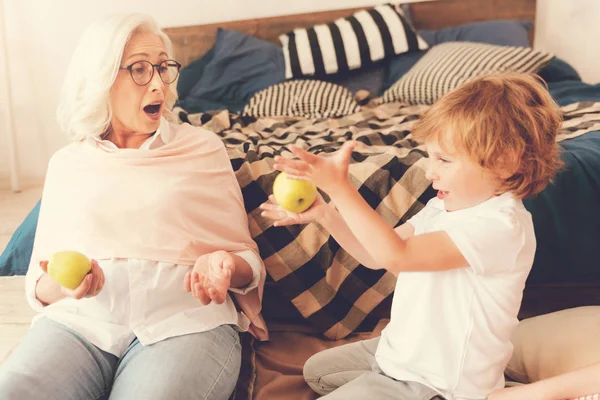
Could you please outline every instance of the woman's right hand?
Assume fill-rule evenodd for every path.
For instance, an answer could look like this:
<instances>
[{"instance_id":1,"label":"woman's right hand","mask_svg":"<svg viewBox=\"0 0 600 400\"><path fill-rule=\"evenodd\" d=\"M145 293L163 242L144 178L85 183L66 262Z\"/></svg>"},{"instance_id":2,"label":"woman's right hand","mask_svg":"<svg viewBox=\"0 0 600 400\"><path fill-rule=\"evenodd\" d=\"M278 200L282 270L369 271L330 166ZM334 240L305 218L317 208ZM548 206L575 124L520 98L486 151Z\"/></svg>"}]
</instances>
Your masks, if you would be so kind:
<instances>
[{"instance_id":1,"label":"woman's right hand","mask_svg":"<svg viewBox=\"0 0 600 400\"><path fill-rule=\"evenodd\" d=\"M105 281L105 276L103 271L96 260L91 260L92 265L91 270L84 278L78 287L73 290L60 286L63 295L70 298L79 299L96 296L103 288ZM39 265L42 270L47 274L48 265L48 261L41 261Z\"/></svg>"},{"instance_id":2,"label":"woman's right hand","mask_svg":"<svg viewBox=\"0 0 600 400\"><path fill-rule=\"evenodd\" d=\"M297 224L306 224L322 218L328 210L332 208L332 205L326 203L320 193L317 193L317 197L311 206L305 211L301 213L295 213L287 211L280 206L276 201L273 195L270 195L268 201L260 205L261 210L262 208L261 216L274 220L274 226L285 226Z\"/></svg>"}]
</instances>

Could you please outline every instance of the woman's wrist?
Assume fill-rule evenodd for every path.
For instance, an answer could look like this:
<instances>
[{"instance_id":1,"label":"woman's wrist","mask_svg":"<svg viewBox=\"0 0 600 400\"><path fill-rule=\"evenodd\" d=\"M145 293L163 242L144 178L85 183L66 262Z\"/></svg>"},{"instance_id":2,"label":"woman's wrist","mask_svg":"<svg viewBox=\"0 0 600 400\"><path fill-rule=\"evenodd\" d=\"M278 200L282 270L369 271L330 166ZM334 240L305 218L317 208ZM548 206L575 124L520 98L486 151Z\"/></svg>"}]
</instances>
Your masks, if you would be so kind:
<instances>
[{"instance_id":1,"label":"woman's wrist","mask_svg":"<svg viewBox=\"0 0 600 400\"><path fill-rule=\"evenodd\" d=\"M35 297L44 307L54 303L66 297L61 288L55 281L51 279L47 273L43 273L43 274L40 278L36 283L35 290Z\"/></svg>"},{"instance_id":2,"label":"woman's wrist","mask_svg":"<svg viewBox=\"0 0 600 400\"><path fill-rule=\"evenodd\" d=\"M245 287L251 283L253 278L253 272L251 267L249 263L242 257L236 254L232 254L234 261L231 273L231 287L236 288L241 288Z\"/></svg>"}]
</instances>

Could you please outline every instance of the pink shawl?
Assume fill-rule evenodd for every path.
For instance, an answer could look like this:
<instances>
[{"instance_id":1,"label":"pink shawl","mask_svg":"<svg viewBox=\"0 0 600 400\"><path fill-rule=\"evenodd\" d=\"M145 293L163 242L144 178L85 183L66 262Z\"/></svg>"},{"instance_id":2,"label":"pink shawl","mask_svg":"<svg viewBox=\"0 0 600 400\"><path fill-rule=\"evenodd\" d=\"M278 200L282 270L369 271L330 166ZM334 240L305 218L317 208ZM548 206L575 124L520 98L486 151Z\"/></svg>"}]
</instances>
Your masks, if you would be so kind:
<instances>
[{"instance_id":1,"label":"pink shawl","mask_svg":"<svg viewBox=\"0 0 600 400\"><path fill-rule=\"evenodd\" d=\"M152 150L122 149L115 152L106 152L98 149L86 141L74 143L58 151L52 158L49 164L30 268L37 267L40 260L47 260L53 252L64 250L77 250L92 258L137 258L192 266L200 256L218 250L235 251L252 250L260 258L256 245L250 236L242 195L223 144L216 134L187 125L171 125L170 129L174 136L166 145ZM252 322L251 333L261 340L268 337L265 323L260 314L265 275L264 265L258 287L245 295L234 294L240 308Z\"/></svg>"}]
</instances>

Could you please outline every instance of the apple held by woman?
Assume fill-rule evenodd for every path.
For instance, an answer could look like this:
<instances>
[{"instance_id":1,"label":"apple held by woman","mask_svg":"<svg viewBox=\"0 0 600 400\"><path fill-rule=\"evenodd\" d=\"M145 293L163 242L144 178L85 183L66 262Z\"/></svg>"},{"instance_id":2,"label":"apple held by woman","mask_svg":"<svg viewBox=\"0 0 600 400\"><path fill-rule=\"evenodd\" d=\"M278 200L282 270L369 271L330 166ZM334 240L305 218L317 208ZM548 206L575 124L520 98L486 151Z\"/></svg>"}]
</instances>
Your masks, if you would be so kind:
<instances>
[{"instance_id":1,"label":"apple held by woman","mask_svg":"<svg viewBox=\"0 0 600 400\"><path fill-rule=\"evenodd\" d=\"M91 260L83 254L75 251L61 251L53 254L48 263L48 275L61 286L73 290L79 286L87 274L91 271L92 265Z\"/></svg>"}]
</instances>

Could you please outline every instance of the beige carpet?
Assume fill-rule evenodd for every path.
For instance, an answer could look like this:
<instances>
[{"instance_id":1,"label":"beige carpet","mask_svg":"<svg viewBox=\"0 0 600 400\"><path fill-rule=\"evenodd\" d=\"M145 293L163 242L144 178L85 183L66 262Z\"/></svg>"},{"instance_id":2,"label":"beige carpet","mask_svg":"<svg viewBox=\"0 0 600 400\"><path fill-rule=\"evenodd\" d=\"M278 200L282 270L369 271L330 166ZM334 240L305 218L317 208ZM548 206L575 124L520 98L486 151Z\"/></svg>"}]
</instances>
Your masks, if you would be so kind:
<instances>
[{"instance_id":1,"label":"beige carpet","mask_svg":"<svg viewBox=\"0 0 600 400\"><path fill-rule=\"evenodd\" d=\"M0 362L6 355L21 339L29 327L31 319L34 314L26 302L24 295L24 277L0 277ZM35 205L41 196L41 187L26 189L19 193L15 193L7 191L0 191L0 251L4 250L12 235L16 229Z\"/></svg>"}]
</instances>

